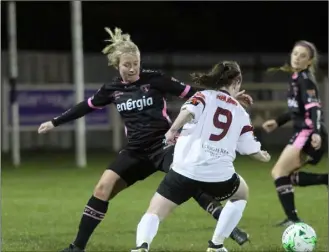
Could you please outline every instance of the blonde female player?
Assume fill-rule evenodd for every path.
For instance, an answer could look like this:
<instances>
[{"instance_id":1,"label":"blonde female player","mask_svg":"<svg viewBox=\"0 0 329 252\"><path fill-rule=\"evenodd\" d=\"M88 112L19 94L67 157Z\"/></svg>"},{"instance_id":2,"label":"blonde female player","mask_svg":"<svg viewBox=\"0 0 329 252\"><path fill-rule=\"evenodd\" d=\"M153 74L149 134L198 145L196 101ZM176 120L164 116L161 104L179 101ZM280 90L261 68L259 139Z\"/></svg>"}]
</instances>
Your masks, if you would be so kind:
<instances>
[{"instance_id":1,"label":"blonde female player","mask_svg":"<svg viewBox=\"0 0 329 252\"><path fill-rule=\"evenodd\" d=\"M315 78L318 56L316 48L313 44L307 41L297 41L293 47L290 58L290 65L286 65L278 69L285 71L291 71L292 75L289 84L289 89L287 95L288 105L289 111L281 115L275 119L266 121L263 125L263 129L269 133L291 120L293 121L294 132L287 146L285 147L271 172L281 204L287 217L286 219L276 225L281 226L287 226L300 221L294 202L294 193L293 186L328 185L328 174L320 174L298 171L304 164L309 164L314 165L318 164L324 154L327 143L327 132L323 120L319 93Z\"/></svg>"}]
</instances>

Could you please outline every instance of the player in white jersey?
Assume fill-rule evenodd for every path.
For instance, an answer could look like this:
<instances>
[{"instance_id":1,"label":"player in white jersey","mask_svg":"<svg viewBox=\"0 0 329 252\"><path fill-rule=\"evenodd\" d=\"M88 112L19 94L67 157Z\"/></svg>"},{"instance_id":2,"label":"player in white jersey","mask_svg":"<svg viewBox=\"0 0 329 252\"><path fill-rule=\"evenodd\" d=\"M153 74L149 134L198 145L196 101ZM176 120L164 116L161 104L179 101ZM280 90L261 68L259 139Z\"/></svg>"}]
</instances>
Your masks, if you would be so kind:
<instances>
[{"instance_id":1,"label":"player in white jersey","mask_svg":"<svg viewBox=\"0 0 329 252\"><path fill-rule=\"evenodd\" d=\"M166 144L176 144L172 168L162 181L152 199L149 207L138 225L136 241L137 248L131 252L149 252L149 247L157 232L160 222L172 212L175 208L188 200L193 196L195 191L201 189L215 197L220 201L229 199L224 207L220 216L212 239L209 243L207 252L216 252L227 251L223 245L224 239L228 237L240 220L246 205L248 196L248 188L243 178L236 173L233 164L237 151L243 155L250 155L263 162L268 162L271 156L265 151L260 151L261 144L254 139L249 116L245 110L232 96L239 92L242 80L240 68L236 62L228 61L217 64L208 74L195 74L193 78L195 82L212 89L199 92L189 99L182 107L180 113L166 135ZM178 138L178 131L182 129Z\"/></svg>"}]
</instances>

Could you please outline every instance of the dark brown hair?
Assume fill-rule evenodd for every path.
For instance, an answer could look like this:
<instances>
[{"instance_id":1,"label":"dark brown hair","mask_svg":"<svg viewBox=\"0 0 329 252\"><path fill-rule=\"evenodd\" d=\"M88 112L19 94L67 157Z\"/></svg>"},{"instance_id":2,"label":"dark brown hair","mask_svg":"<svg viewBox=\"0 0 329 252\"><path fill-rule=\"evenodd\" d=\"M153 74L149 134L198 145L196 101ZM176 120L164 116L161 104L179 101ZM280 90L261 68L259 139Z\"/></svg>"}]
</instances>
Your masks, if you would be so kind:
<instances>
[{"instance_id":1,"label":"dark brown hair","mask_svg":"<svg viewBox=\"0 0 329 252\"><path fill-rule=\"evenodd\" d=\"M233 61L223 61L213 66L213 67L210 72L206 73L191 73L192 81L195 83L202 86L207 87L218 89L222 88L223 87L229 87L235 79L240 78L241 80L241 72L240 67L237 62Z\"/></svg>"}]
</instances>

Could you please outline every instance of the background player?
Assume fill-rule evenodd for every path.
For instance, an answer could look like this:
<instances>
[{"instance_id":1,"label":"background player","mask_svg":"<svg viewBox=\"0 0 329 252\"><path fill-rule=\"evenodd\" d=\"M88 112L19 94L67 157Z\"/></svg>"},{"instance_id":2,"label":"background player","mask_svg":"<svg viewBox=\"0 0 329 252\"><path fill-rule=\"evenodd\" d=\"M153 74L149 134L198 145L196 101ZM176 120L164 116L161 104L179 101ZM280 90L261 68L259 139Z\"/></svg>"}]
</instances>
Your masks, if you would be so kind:
<instances>
[{"instance_id":1,"label":"background player","mask_svg":"<svg viewBox=\"0 0 329 252\"><path fill-rule=\"evenodd\" d=\"M263 127L266 132L271 132L291 120L293 121L294 133L287 146L286 146L272 170L272 176L275 182L276 189L287 218L277 225L290 225L291 223L300 221L295 207L293 185L301 186L320 185L328 185L328 174L317 174L306 172L296 171L305 164L315 165L319 162L323 155L327 144L327 133L323 122L320 99L315 77L315 72L317 64L318 56L316 48L312 43L305 41L300 41L295 44L291 53L290 61L290 65L286 65L280 68L280 70L292 72L292 76L289 84L288 99L288 103L289 111L274 120L269 120L264 123Z\"/></svg>"},{"instance_id":2,"label":"background player","mask_svg":"<svg viewBox=\"0 0 329 252\"><path fill-rule=\"evenodd\" d=\"M83 251L92 233L104 217L108 209L109 200L116 196L119 192L159 170L167 172L172 162L174 147L164 148L163 139L171 124L166 112L166 103L165 98L167 94L183 98L192 96L195 91L192 87L172 78L151 70L140 70L140 50L131 40L129 34L122 34L121 30L116 28L114 33L106 28L111 36L110 43L103 51L108 57L109 65L113 66L120 72L120 77L115 79L111 82L103 85L94 96L78 104L53 120L42 124L39 129L39 133L44 133L60 125L79 118L106 105L113 103L116 107L122 118L127 131L128 145L120 151L116 159L103 174L96 186L93 193L86 206L80 222L78 233L73 243L62 251ZM197 202L206 210L214 204L214 198L199 191L194 196ZM248 240L248 235L237 229L231 235L241 245ZM211 213L217 219L221 209L218 205ZM242 99L247 99L251 97L241 95Z\"/></svg>"},{"instance_id":3,"label":"background player","mask_svg":"<svg viewBox=\"0 0 329 252\"><path fill-rule=\"evenodd\" d=\"M157 232L160 222L166 217L178 206L190 199L196 191L201 190L206 192L220 200L230 199L226 204L218 221L213 238L209 243L208 252L214 252L227 251L223 246L224 239L228 237L241 218L247 202L248 188L244 180L236 174L233 164L237 151L245 155L252 155L256 158L265 162L270 160L268 153L260 150L260 143L256 141L253 135L249 117L245 110L233 97L239 91L242 80L241 72L238 63L229 61L216 64L209 74L202 74L194 75L194 80L202 85L220 91L207 90L197 93L184 104L178 116L165 136L167 144L175 144L178 136L177 143L175 147L173 166L159 186L146 213L142 218L137 228L136 244L137 248L131 252L149 252L149 247ZM185 124L178 138L179 130Z\"/></svg>"}]
</instances>

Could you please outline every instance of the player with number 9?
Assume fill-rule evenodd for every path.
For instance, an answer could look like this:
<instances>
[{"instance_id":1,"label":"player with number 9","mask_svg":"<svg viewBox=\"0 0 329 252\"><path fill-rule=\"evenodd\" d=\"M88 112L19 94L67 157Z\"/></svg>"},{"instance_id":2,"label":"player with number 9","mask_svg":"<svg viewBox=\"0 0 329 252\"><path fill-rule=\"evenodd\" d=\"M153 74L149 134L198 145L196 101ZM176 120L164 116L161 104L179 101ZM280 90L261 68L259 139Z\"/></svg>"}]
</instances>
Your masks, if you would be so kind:
<instances>
[{"instance_id":1,"label":"player with number 9","mask_svg":"<svg viewBox=\"0 0 329 252\"><path fill-rule=\"evenodd\" d=\"M207 252L223 252L227 251L223 244L225 238L227 238L242 217L248 198L248 187L244 179L235 172L233 162L236 156L236 151L243 155L248 155L267 163L270 159L268 152L260 150L261 144L254 138L249 116L243 107L233 97L239 92L242 80L240 68L236 62L229 61L216 64L208 74L193 74L193 81L209 89L197 93L188 100L182 107L178 116L165 136L167 144L176 144L172 168L163 179L150 203L149 207L137 227L136 248L131 252L148 252L150 245L156 234L160 223L166 217L178 206L189 200L193 196L195 191L201 190L221 201L229 199L221 213L213 236L208 245Z\"/></svg>"}]
</instances>

